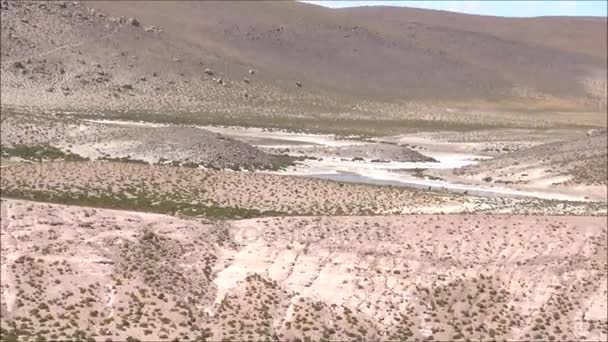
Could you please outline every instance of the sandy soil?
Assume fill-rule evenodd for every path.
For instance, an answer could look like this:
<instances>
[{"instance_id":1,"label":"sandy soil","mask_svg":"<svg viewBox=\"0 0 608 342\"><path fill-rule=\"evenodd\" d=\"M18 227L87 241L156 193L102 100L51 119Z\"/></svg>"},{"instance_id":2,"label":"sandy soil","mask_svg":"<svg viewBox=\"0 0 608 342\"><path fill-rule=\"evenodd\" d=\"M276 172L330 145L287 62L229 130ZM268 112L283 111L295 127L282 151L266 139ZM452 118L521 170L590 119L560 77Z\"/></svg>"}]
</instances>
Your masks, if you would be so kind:
<instances>
[{"instance_id":1,"label":"sandy soil","mask_svg":"<svg viewBox=\"0 0 608 342\"><path fill-rule=\"evenodd\" d=\"M560 140L580 136L583 132L563 130L506 130L478 131L457 135L452 132L432 132L383 137L365 141L357 137L339 137L332 135L296 133L287 131L229 126L186 126L127 121L77 119L64 115L33 115L21 113L8 113L3 118L3 145L25 144L32 145L49 143L66 151L90 158L125 158L153 163L164 162L194 163L209 167L284 169L276 174L306 176L349 182L403 186L438 191L448 191L482 196L523 197L576 201L606 201L605 166L600 163L606 155L606 150L598 150L593 160L598 161L594 167L583 167L578 156L584 151L574 143L568 150L573 177L534 163L545 147L565 145ZM289 155L303 159L286 168L286 163L272 154ZM600 141L602 136L588 138Z\"/></svg>"},{"instance_id":2,"label":"sandy soil","mask_svg":"<svg viewBox=\"0 0 608 342\"><path fill-rule=\"evenodd\" d=\"M188 163L217 168L277 168L277 157L268 154L256 147L203 129L176 125L164 125L137 123L108 123L100 121L75 119L68 114L40 113L31 113L15 111L4 111L2 115L2 145L7 147L18 146L40 147L40 145L49 145L59 148L65 152L74 153L82 157L93 159L107 158L114 159L126 159L151 163L167 162Z\"/></svg>"},{"instance_id":3,"label":"sandy soil","mask_svg":"<svg viewBox=\"0 0 608 342\"><path fill-rule=\"evenodd\" d=\"M525 154L532 147L582 135L582 131L551 130L543 131L521 130L504 130L469 132L456 135L452 132L432 132L377 138L372 140L391 144L367 143L351 139L338 139L334 136L291 133L283 131L268 131L251 128L226 127L211 129L265 148L299 156L309 156L295 166L275 174L307 176L343 181L378 184L387 184L489 196L509 197L516 196L575 201L606 201L606 185L569 184L569 186L555 187L554 184L569 181L570 177L545 173L542 169L527 168L523 165L518 166L526 176L526 180L530 184L513 183L511 178L489 184L482 180L490 175L496 176L497 168L489 168L475 177L455 177L451 171L469 166L472 170L476 164L518 151ZM402 160L402 152L396 154L392 149L404 149L418 154ZM425 160L424 156L432 158L437 162ZM383 145L391 147L391 152L384 149ZM264 145L277 138L271 146ZM438 172L424 172L428 169ZM539 178L533 175L540 172ZM511 162L518 161L511 157Z\"/></svg>"},{"instance_id":4,"label":"sandy soil","mask_svg":"<svg viewBox=\"0 0 608 342\"><path fill-rule=\"evenodd\" d=\"M508 215L420 215L373 217L287 217L215 222L182 219L160 215L9 200L2 200L1 250L0 267L2 271L0 325L8 335L19 329L22 341L34 340L22 334L45 330L50 338L76 336L98 340L136 338L143 340L170 340L174 338L282 339L420 339L432 335L435 340L496 339L521 340L606 340L608 332L607 309L607 229L605 217L539 217Z\"/></svg>"},{"instance_id":5,"label":"sandy soil","mask_svg":"<svg viewBox=\"0 0 608 342\"><path fill-rule=\"evenodd\" d=\"M501 155L494 158L482 161L475 165L469 165L455 170L446 177L454 181L459 180L497 184L508 184L513 188L522 189L547 190L581 196L585 198L601 201L608 201L608 162L607 158L608 150L608 137L604 131L592 136L584 135L565 140L541 144L528 148Z\"/></svg>"},{"instance_id":6,"label":"sandy soil","mask_svg":"<svg viewBox=\"0 0 608 342\"><path fill-rule=\"evenodd\" d=\"M497 18L412 9L363 8L332 10L298 2L153 2L1 1L1 69L0 340L8 342L83 341L423 341L523 340L530 341L608 341L608 214L606 130L606 18ZM279 173L240 170L279 169L297 159L295 166ZM585 135L587 128L604 128Z\"/></svg>"},{"instance_id":7,"label":"sandy soil","mask_svg":"<svg viewBox=\"0 0 608 342\"><path fill-rule=\"evenodd\" d=\"M139 207L143 210L171 210L167 212L198 210L215 207L237 211L254 210L255 215L374 215L417 213L467 212L486 212L544 214L601 214L606 212L606 203L548 201L530 198L498 198L425 191L407 188L344 183L300 177L249 172L216 171L179 167L100 161L84 162L52 162L10 166L3 169L1 180L2 195L23 198L36 198L63 203L93 203L106 206L116 205L130 208Z\"/></svg>"}]
</instances>

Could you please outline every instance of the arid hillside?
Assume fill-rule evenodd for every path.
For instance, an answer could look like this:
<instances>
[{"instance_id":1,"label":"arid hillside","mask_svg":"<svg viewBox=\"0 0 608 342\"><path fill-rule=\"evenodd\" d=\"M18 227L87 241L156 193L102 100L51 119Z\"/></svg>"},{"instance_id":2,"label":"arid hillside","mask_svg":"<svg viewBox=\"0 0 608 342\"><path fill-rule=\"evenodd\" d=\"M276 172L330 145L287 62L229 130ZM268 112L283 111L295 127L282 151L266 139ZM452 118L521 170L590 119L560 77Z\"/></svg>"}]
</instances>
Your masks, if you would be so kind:
<instances>
[{"instance_id":1,"label":"arid hillside","mask_svg":"<svg viewBox=\"0 0 608 342\"><path fill-rule=\"evenodd\" d=\"M253 340L283 341L428 340L450 341L509 340L546 341L605 341L608 330L606 322L606 218L502 215L499 220L487 215L420 215L373 217L295 217L226 221L191 220L161 215L10 200L3 200L0 233L2 239L0 329L6 340L35 341L38 335L51 340L77 339L90 341Z\"/></svg>"},{"instance_id":2,"label":"arid hillside","mask_svg":"<svg viewBox=\"0 0 608 342\"><path fill-rule=\"evenodd\" d=\"M563 186L584 185L598 185L602 194L606 194L605 186L608 181L607 161L608 138L605 130L597 130L596 134L575 139L544 144L502 155L498 157L484 161L478 164L467 166L453 171L455 174L464 175L480 179L484 179L488 182L495 180L520 184L525 184L537 182Z\"/></svg>"},{"instance_id":3,"label":"arid hillside","mask_svg":"<svg viewBox=\"0 0 608 342\"><path fill-rule=\"evenodd\" d=\"M194 112L227 114L241 116L245 114L364 117L419 120L462 121L520 126L546 123L605 125L606 91L606 18L547 18L510 19L406 8L357 8L336 10L295 2L151 2L143 6L135 2L4 2L2 6L2 92L4 105L30 105L55 109Z\"/></svg>"}]
</instances>

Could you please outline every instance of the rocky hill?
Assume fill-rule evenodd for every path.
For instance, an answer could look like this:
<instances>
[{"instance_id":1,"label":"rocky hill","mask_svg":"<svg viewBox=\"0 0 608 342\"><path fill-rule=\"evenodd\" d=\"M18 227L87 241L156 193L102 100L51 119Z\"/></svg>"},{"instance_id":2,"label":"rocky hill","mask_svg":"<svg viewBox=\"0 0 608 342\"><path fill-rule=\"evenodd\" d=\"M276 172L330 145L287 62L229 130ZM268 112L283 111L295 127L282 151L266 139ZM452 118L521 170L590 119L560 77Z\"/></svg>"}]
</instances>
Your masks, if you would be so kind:
<instances>
[{"instance_id":1,"label":"rocky hill","mask_svg":"<svg viewBox=\"0 0 608 342\"><path fill-rule=\"evenodd\" d=\"M30 2L2 1L2 85L3 105L34 106L64 110L117 111L157 111L213 113L243 117L252 113L273 116L319 115L358 118L435 120L533 124L540 119L563 123L605 124L606 92L606 18L564 18L556 17L521 19L496 18L408 8L357 8L336 10L295 2L183 2L175 3L151 2L144 7L135 2ZM585 114L573 120L572 111Z\"/></svg>"}]
</instances>

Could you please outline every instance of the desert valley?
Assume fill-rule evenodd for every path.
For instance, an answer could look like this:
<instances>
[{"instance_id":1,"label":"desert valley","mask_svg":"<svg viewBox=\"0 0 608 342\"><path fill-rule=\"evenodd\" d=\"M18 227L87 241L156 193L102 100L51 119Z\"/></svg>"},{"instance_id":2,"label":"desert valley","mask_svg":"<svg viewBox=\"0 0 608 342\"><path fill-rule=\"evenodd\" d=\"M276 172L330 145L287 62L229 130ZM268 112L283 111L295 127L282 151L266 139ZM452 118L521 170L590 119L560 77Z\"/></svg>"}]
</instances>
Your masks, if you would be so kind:
<instances>
[{"instance_id":1,"label":"desert valley","mask_svg":"<svg viewBox=\"0 0 608 342\"><path fill-rule=\"evenodd\" d=\"M300 2L205 2L59 1L1 1L0 341L483 341L608 341L608 248L607 21L605 17L503 18L410 8L364 7L333 9Z\"/></svg>"}]
</instances>

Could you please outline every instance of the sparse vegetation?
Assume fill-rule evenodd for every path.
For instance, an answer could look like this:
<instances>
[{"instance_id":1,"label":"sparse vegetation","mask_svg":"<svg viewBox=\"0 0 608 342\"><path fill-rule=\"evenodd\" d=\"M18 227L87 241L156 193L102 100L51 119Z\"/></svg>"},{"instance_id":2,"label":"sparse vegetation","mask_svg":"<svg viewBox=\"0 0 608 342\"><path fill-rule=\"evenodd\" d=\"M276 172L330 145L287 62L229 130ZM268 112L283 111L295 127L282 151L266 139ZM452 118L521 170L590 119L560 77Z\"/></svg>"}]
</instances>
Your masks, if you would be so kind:
<instances>
[{"instance_id":1,"label":"sparse vegetation","mask_svg":"<svg viewBox=\"0 0 608 342\"><path fill-rule=\"evenodd\" d=\"M0 146L1 156L4 158L10 158L15 157L30 161L35 161L39 162L44 161L62 160L69 161L82 161L87 159L73 153L66 153L56 147L41 145L30 146L26 145L15 145L11 146Z\"/></svg>"}]
</instances>

